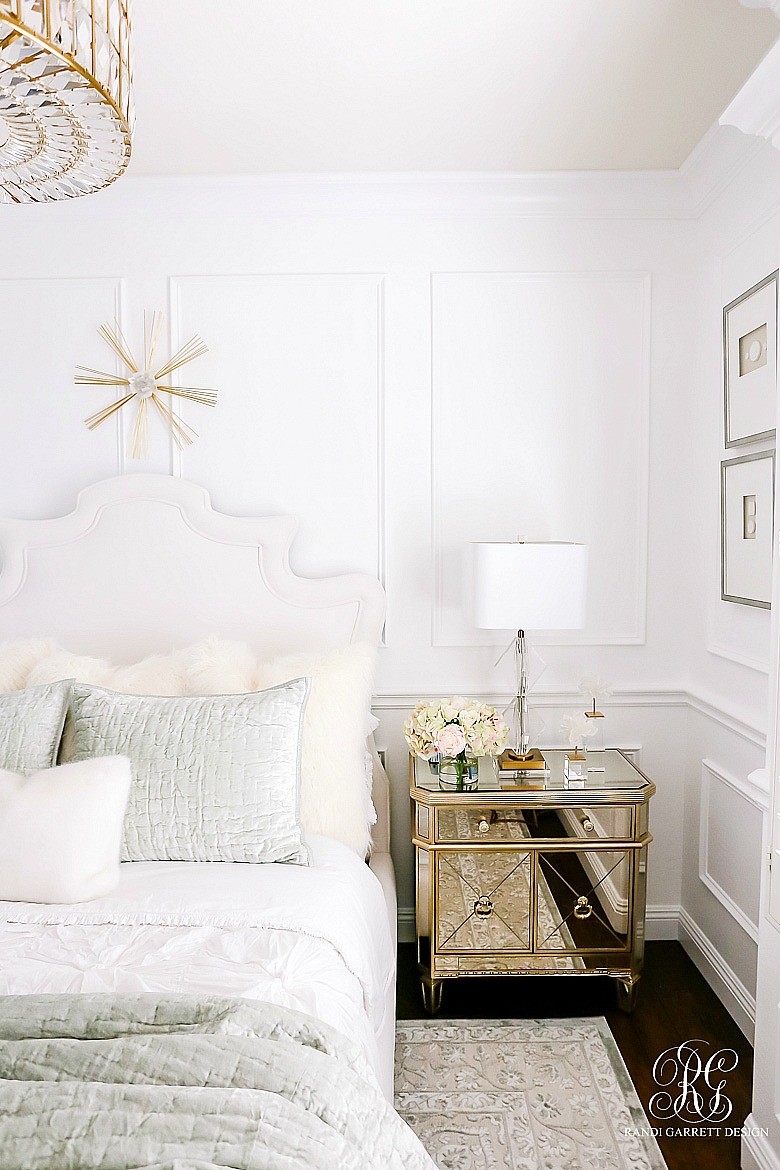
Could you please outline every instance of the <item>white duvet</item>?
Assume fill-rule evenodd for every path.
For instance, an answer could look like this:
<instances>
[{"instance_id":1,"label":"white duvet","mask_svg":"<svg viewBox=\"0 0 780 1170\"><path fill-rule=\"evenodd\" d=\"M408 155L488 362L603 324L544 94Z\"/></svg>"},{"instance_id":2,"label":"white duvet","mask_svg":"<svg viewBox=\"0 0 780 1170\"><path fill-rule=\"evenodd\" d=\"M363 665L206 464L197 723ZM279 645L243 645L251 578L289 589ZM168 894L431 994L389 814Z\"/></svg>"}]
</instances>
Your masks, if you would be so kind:
<instances>
[{"instance_id":1,"label":"white duvet","mask_svg":"<svg viewBox=\"0 0 780 1170\"><path fill-rule=\"evenodd\" d=\"M232 995L268 1001L308 1013L332 1025L363 1045L374 1067L378 1067L376 1038L384 1019L387 990L394 976L394 954L384 897L378 880L353 852L330 838L308 837L312 865L140 862L122 864L119 889L105 898L75 906L0 902L0 994L87 992L145 992Z\"/></svg>"}]
</instances>

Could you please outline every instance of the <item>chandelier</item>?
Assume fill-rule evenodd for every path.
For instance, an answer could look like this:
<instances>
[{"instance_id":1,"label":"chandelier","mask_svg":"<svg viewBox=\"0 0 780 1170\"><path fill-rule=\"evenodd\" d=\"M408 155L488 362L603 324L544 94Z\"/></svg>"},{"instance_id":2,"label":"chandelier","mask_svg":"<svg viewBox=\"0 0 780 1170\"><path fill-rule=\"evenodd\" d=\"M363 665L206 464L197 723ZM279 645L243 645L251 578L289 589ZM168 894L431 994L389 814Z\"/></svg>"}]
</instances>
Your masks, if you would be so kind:
<instances>
[{"instance_id":1,"label":"chandelier","mask_svg":"<svg viewBox=\"0 0 780 1170\"><path fill-rule=\"evenodd\" d=\"M0 0L0 203L30 203L60 200L92 193L110 184L123 173L130 159L133 117L128 0Z\"/></svg>"}]
</instances>

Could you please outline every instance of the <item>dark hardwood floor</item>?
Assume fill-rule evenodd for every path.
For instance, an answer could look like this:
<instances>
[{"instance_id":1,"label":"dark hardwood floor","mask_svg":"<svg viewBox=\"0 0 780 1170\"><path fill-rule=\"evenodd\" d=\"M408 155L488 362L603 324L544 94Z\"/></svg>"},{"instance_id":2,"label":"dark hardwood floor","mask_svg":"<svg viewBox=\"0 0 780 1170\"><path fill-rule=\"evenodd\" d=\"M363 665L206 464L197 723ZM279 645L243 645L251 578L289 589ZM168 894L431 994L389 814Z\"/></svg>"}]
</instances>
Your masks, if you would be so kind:
<instances>
[{"instance_id":1,"label":"dark hardwood floor","mask_svg":"<svg viewBox=\"0 0 780 1170\"><path fill-rule=\"evenodd\" d=\"M710 1043L712 1051L725 1047L734 1049L740 1057L736 1069L726 1075L726 1093L733 1103L733 1112L724 1127L739 1128L751 1109L752 1050L747 1040L677 942L651 942L647 944L645 965L636 1008L630 1016L615 1008L614 985L608 978L492 978L446 981L440 1018L555 1018L571 1016L602 1016L606 1017L646 1112L650 1097L659 1090L652 1077L653 1063L664 1049L696 1038ZM658 1141L670 1170L738 1170L740 1163L740 1138L658 1137ZM399 946L398 981L398 1018L405 1019L424 1018L416 967L416 948L412 943Z\"/></svg>"}]
</instances>

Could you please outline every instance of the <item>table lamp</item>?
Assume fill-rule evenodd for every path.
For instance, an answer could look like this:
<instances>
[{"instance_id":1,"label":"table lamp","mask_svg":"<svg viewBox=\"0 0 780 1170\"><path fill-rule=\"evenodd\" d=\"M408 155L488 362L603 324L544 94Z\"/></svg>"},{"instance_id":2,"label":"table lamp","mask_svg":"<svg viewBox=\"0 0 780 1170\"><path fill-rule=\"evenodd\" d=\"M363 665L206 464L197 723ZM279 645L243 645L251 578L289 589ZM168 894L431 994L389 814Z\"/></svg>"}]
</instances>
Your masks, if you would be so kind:
<instances>
[{"instance_id":1,"label":"table lamp","mask_svg":"<svg viewBox=\"0 0 780 1170\"><path fill-rule=\"evenodd\" d=\"M533 771L545 769L546 765L540 750L531 747L528 717L528 650L525 630L565 630L581 628L585 625L588 547L582 544L558 542L473 543L473 616L475 626L484 629L516 629L515 650L517 692L513 703L514 711L515 744L498 758L499 770Z\"/></svg>"}]
</instances>

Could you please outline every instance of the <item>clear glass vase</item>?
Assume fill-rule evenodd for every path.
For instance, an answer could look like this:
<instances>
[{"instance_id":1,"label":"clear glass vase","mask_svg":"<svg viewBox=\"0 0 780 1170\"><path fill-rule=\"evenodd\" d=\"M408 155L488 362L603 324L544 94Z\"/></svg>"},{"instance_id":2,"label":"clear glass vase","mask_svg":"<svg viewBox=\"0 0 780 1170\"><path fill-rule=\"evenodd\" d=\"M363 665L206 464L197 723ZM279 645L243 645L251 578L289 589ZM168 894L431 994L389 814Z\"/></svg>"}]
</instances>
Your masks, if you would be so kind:
<instances>
[{"instance_id":1,"label":"clear glass vase","mask_svg":"<svg viewBox=\"0 0 780 1170\"><path fill-rule=\"evenodd\" d=\"M472 754L465 751L456 756L441 756L439 762L439 788L446 791L474 791L478 786L478 758Z\"/></svg>"}]
</instances>

